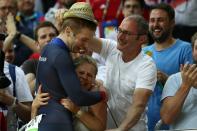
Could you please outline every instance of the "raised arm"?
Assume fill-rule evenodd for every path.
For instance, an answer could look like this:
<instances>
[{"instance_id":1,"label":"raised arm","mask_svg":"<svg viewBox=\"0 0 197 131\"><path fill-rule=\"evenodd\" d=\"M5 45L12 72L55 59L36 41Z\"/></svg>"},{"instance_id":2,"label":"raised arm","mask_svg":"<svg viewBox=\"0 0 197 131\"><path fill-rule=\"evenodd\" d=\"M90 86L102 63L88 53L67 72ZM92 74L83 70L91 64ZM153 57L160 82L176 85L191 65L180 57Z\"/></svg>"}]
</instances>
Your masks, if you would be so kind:
<instances>
[{"instance_id":1,"label":"raised arm","mask_svg":"<svg viewBox=\"0 0 197 131\"><path fill-rule=\"evenodd\" d=\"M4 45L3 50L5 51L9 49L10 49L11 44L13 44L13 41L17 38L29 48L34 52L40 52L40 50L38 46L36 45L36 41L29 37L24 34L22 34L19 32L17 32L16 25L15 26L14 16L10 13L7 17L6 23L6 27L8 35L5 40L4 43Z\"/></svg>"},{"instance_id":2,"label":"raised arm","mask_svg":"<svg viewBox=\"0 0 197 131\"><path fill-rule=\"evenodd\" d=\"M99 53L101 52L102 46L102 42L100 38L92 37L94 38L90 40L88 44L88 46L90 49L91 50L94 52Z\"/></svg>"},{"instance_id":3,"label":"raised arm","mask_svg":"<svg viewBox=\"0 0 197 131\"><path fill-rule=\"evenodd\" d=\"M177 91L174 96L167 96L163 101L163 103L161 109L161 117L164 122L164 123L169 124L173 123L179 115L181 113L182 107L189 92L194 83L197 78L197 68L195 64L191 65L185 64L182 71L181 70L182 83ZM168 82L177 82L172 80L172 77L170 77L166 84L164 88L175 88L169 86L173 85L175 84L169 84L168 86Z\"/></svg>"}]
</instances>

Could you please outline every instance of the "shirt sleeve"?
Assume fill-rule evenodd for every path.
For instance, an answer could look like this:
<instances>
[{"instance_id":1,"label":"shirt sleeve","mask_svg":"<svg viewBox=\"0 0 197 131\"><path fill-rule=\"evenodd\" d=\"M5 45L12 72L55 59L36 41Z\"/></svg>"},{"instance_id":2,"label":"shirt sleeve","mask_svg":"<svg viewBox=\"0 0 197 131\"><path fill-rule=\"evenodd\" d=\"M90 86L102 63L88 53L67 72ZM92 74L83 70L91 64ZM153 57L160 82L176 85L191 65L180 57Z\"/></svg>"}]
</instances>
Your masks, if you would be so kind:
<instances>
[{"instance_id":1,"label":"shirt sleeve","mask_svg":"<svg viewBox=\"0 0 197 131\"><path fill-rule=\"evenodd\" d=\"M116 49L116 45L117 45L116 41L115 41L108 39L101 39L102 41L102 47L100 55L105 59L105 62L107 58L112 54L113 54L114 50Z\"/></svg>"},{"instance_id":2,"label":"shirt sleeve","mask_svg":"<svg viewBox=\"0 0 197 131\"><path fill-rule=\"evenodd\" d=\"M57 56L57 57L55 60L54 66L56 70L61 83L69 98L76 104L80 106L87 106L98 103L102 98L100 92L90 92L82 89L80 85L80 82L75 71L74 66L70 57L67 53L65 58L65 53L59 53Z\"/></svg>"},{"instance_id":3,"label":"shirt sleeve","mask_svg":"<svg viewBox=\"0 0 197 131\"><path fill-rule=\"evenodd\" d=\"M33 101L33 98L31 93L30 88L25 77L25 75L21 68L17 67L15 68L16 72L16 95L20 103L21 102L28 102Z\"/></svg>"},{"instance_id":4,"label":"shirt sleeve","mask_svg":"<svg viewBox=\"0 0 197 131\"><path fill-rule=\"evenodd\" d=\"M136 88L143 88L148 89L153 91L156 83L157 77L157 71L156 66L153 61L154 60L150 61L148 59L147 63L146 61L144 65L143 63L143 67L142 65L141 68L138 73L138 76L136 84Z\"/></svg>"},{"instance_id":5,"label":"shirt sleeve","mask_svg":"<svg viewBox=\"0 0 197 131\"><path fill-rule=\"evenodd\" d=\"M181 78L181 74L179 73L175 74L174 74L169 77L166 82L162 93L161 101L167 97L172 96L174 96L181 84L182 83Z\"/></svg>"},{"instance_id":6,"label":"shirt sleeve","mask_svg":"<svg viewBox=\"0 0 197 131\"><path fill-rule=\"evenodd\" d=\"M193 63L193 59L192 55L193 57L192 53L192 49L191 44L187 43L186 45L185 43L185 48L183 48L183 52L184 53L180 54L184 63L182 64L188 63L192 64Z\"/></svg>"}]
</instances>

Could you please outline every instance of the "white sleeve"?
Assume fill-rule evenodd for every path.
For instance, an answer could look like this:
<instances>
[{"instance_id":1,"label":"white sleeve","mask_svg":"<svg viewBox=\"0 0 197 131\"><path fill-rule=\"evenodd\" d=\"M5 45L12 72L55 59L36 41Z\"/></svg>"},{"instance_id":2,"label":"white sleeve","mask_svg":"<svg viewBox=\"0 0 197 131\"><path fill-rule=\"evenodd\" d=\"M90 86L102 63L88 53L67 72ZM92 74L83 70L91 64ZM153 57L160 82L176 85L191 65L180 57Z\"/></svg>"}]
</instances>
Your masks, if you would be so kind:
<instances>
[{"instance_id":1,"label":"white sleeve","mask_svg":"<svg viewBox=\"0 0 197 131\"><path fill-rule=\"evenodd\" d=\"M169 96L174 96L180 86L182 82L181 75L180 73L176 73L176 74L171 75L167 80L164 86L164 88L162 94L161 100L162 100Z\"/></svg>"},{"instance_id":2,"label":"white sleeve","mask_svg":"<svg viewBox=\"0 0 197 131\"><path fill-rule=\"evenodd\" d=\"M143 64L139 70L137 78L136 87L137 88L143 88L148 89L153 91L156 84L157 78L157 71L155 63L152 61L147 61L149 62L145 62L145 64Z\"/></svg>"},{"instance_id":3,"label":"white sleeve","mask_svg":"<svg viewBox=\"0 0 197 131\"><path fill-rule=\"evenodd\" d=\"M116 45L117 45L116 41L115 41L108 39L101 39L102 41L102 48L100 54L105 60L106 62L106 60L110 55L111 54L112 54L115 49L116 51Z\"/></svg>"},{"instance_id":4,"label":"white sleeve","mask_svg":"<svg viewBox=\"0 0 197 131\"><path fill-rule=\"evenodd\" d=\"M16 94L19 101L20 102L28 102L33 101L33 98L31 93L30 88L25 77L25 75L21 68L17 67L15 68L16 70Z\"/></svg>"}]
</instances>

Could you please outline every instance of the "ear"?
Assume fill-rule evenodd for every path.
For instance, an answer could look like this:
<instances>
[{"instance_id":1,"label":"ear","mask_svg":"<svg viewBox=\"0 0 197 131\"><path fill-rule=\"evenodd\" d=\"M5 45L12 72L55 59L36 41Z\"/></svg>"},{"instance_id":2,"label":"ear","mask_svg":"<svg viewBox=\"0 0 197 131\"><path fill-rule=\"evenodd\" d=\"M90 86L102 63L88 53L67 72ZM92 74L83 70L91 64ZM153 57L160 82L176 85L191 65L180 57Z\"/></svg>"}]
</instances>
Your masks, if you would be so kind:
<instances>
[{"instance_id":1,"label":"ear","mask_svg":"<svg viewBox=\"0 0 197 131\"><path fill-rule=\"evenodd\" d=\"M72 34L72 30L68 25L65 29L65 34L66 32L67 36L71 36Z\"/></svg>"},{"instance_id":2,"label":"ear","mask_svg":"<svg viewBox=\"0 0 197 131\"><path fill-rule=\"evenodd\" d=\"M40 46L38 41L35 41L35 45L39 47Z\"/></svg>"},{"instance_id":3,"label":"ear","mask_svg":"<svg viewBox=\"0 0 197 131\"><path fill-rule=\"evenodd\" d=\"M147 44L148 42L148 36L146 35L141 35L140 38L140 42L143 44Z\"/></svg>"},{"instance_id":4,"label":"ear","mask_svg":"<svg viewBox=\"0 0 197 131\"><path fill-rule=\"evenodd\" d=\"M170 26L171 24L171 29L173 29L175 25L175 19L173 19L172 21L171 19L171 23Z\"/></svg>"}]
</instances>

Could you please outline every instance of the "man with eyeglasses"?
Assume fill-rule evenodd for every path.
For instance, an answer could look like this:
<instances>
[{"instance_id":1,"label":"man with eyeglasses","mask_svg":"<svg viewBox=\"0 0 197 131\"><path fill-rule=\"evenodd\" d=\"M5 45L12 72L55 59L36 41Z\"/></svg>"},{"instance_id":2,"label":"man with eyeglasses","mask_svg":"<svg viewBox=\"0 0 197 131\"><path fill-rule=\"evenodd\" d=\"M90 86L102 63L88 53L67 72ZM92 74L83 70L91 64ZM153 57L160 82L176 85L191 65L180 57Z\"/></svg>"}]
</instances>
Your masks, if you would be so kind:
<instances>
[{"instance_id":1,"label":"man with eyeglasses","mask_svg":"<svg viewBox=\"0 0 197 131\"><path fill-rule=\"evenodd\" d=\"M122 22L117 30L118 34L117 36L118 42L112 40L106 39L94 38L89 45L89 47L102 56L106 60L107 74L106 80L104 84L108 91L109 95L109 99L108 104L109 108L108 115L108 120L107 124L108 128L117 128L106 131L147 131L146 116L145 111L148 100L154 88L156 81L156 67L153 61L149 56L142 53L141 50L141 45L147 40L148 26L147 22L139 15L132 15L125 18ZM112 116L112 119L109 117Z\"/></svg>"}]
</instances>

